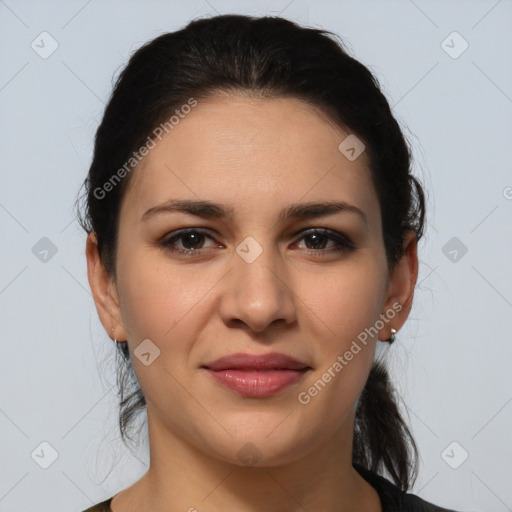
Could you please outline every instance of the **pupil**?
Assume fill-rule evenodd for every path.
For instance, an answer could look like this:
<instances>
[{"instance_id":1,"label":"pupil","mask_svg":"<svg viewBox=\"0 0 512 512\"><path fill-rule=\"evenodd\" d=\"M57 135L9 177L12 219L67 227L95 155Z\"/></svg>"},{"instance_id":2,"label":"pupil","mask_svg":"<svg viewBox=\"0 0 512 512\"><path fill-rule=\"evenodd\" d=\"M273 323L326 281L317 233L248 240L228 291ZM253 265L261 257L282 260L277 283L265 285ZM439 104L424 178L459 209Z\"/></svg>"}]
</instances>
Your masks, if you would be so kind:
<instances>
[{"instance_id":1,"label":"pupil","mask_svg":"<svg viewBox=\"0 0 512 512\"><path fill-rule=\"evenodd\" d=\"M326 238L321 235L317 234L311 234L313 235L309 235L308 239L310 240L312 239L315 241L316 239L316 245L315 242L314 243L312 244L316 246L314 248L318 249L318 240L324 238ZM324 246L322 245L325 245L320 243L319 245ZM319 247L322 248L324 247Z\"/></svg>"},{"instance_id":2,"label":"pupil","mask_svg":"<svg viewBox=\"0 0 512 512\"><path fill-rule=\"evenodd\" d=\"M187 233L189 234L185 234L185 239L184 237L183 245L187 248L196 248L195 245L197 245L200 239L203 235L199 235L194 233ZM194 245L194 240L193 240L194 236L196 238L195 243ZM190 244L189 241L192 237L192 241ZM188 247L186 246L190 245L193 247Z\"/></svg>"}]
</instances>

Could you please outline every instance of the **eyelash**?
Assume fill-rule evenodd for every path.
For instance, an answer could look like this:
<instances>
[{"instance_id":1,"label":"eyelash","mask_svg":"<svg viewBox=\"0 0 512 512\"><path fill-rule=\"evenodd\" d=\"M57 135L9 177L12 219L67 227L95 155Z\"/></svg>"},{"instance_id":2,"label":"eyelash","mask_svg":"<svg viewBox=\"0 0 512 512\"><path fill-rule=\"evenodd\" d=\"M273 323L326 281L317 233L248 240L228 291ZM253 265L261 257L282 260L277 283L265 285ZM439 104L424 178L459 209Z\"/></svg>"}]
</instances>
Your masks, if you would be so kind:
<instances>
[{"instance_id":1,"label":"eyelash","mask_svg":"<svg viewBox=\"0 0 512 512\"><path fill-rule=\"evenodd\" d=\"M318 234L330 240L337 242L337 248L328 250L324 249L306 249L306 252L316 257L324 257L330 254L335 253L352 252L355 248L353 243L349 238L334 231L316 228L305 232L298 241L314 234ZM207 232L196 228L190 228L177 231L172 237L161 240L160 245L171 252L193 257L201 253L201 249L179 249L174 245L176 241L188 234L197 234L206 236L208 238L213 239Z\"/></svg>"}]
</instances>

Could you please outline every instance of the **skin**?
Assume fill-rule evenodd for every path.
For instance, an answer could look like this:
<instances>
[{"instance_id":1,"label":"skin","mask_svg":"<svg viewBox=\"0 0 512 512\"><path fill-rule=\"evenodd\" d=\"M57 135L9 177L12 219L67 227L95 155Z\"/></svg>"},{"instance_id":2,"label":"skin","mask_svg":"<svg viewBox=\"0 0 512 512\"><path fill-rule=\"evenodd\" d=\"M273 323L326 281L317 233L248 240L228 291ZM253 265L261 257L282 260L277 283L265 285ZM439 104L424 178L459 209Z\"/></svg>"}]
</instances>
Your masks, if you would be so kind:
<instances>
[{"instance_id":1,"label":"skin","mask_svg":"<svg viewBox=\"0 0 512 512\"><path fill-rule=\"evenodd\" d=\"M378 512L382 509L377 493L351 466L355 405L371 370L377 341L389 339L391 326L399 331L410 312L418 266L416 237L409 231L404 242L404 256L389 275L384 250L379 202L371 181L366 152L351 162L337 148L348 134L307 103L294 99L261 99L219 94L201 102L142 160L123 198L118 235L117 278L106 272L99 257L94 233L88 237L86 249L89 279L100 320L111 337L128 342L136 374L146 398L151 462L147 474L112 499L113 512L180 510L206 512L236 510L240 512L324 510ZM313 367L300 382L268 398L244 398L214 382L200 366L227 354L242 352L260 354L274 351L288 354ZM300 404L296 396L311 387L362 332L398 303L403 307L362 349L307 405ZM182 213L164 213L141 220L142 215L151 208L175 198L209 200L234 208L232 219L203 218ZM293 202L332 201L347 201L365 212L367 226L359 215L347 212L315 218L278 220L280 210ZM158 244L166 236L188 226L208 231L205 237L177 239L177 247L200 251L199 256L178 255ZM316 241L304 233L313 228L330 229L352 239L356 249L335 253L336 240L321 237ZM160 356L146 367L132 352L147 338L160 349ZM253 237L264 251L250 264L235 251L247 236ZM256 447L261 458L251 467L236 455L249 441Z\"/></svg>"}]
</instances>

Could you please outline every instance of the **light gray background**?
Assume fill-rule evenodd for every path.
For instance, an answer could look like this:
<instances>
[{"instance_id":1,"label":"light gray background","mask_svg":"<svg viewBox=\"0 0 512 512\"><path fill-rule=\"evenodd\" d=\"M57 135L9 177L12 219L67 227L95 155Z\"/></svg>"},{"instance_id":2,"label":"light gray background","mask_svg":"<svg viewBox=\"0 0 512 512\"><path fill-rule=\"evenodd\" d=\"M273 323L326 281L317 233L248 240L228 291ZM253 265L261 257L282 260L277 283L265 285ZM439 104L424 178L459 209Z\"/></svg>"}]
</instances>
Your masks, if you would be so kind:
<instances>
[{"instance_id":1,"label":"light gray background","mask_svg":"<svg viewBox=\"0 0 512 512\"><path fill-rule=\"evenodd\" d=\"M24 1L0 0L1 64L0 68L1 154L0 224L2 235L0 282L1 329L0 476L0 511L79 511L111 496L135 481L146 470L147 444L132 454L118 442L113 345L99 323L88 286L84 250L85 237L73 216L73 202L91 161L93 137L112 87L112 80L136 48L165 31L177 30L193 18L217 13L279 14L309 25L331 30L342 36L355 56L376 73L394 110L415 145L416 171L428 191L429 223L425 239L420 245L420 271L413 312L387 357L396 383L403 396L421 455L420 475L413 492L431 501L463 511L512 511L511 446L512 395L510 319L512 315L512 174L510 154L512 143L512 1L329 1L281 0L245 2L220 0L176 2ZM58 49L45 60L31 48L45 30L58 42ZM31 249L45 236L57 247L57 253L42 262ZM467 247L467 253L449 253L453 236ZM465 41L449 35L456 30L470 47L456 59L445 52L460 53ZM40 443L47 441L59 456L47 470L38 465L51 462L51 448ZM449 467L461 462L465 450L470 456L456 469Z\"/></svg>"}]
</instances>

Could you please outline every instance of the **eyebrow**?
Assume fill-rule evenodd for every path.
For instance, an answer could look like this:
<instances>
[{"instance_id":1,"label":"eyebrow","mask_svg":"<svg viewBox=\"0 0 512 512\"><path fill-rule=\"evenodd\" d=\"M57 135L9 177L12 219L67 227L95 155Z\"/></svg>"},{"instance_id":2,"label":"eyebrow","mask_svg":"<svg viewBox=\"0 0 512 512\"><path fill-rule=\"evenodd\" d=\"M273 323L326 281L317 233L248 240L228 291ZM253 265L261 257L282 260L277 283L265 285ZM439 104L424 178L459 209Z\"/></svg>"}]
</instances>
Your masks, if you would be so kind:
<instances>
[{"instance_id":1,"label":"eyebrow","mask_svg":"<svg viewBox=\"0 0 512 512\"><path fill-rule=\"evenodd\" d=\"M183 199L174 199L153 207L146 211L142 216L141 221L145 221L159 214L168 213L184 213L206 218L212 218L227 219L232 218L234 212L234 208L217 203L205 200ZM362 210L355 206L343 201L330 201L326 202L313 202L293 204L287 206L280 211L277 221L282 222L288 219L300 219L320 217L344 212L358 214L364 222L368 229L368 219Z\"/></svg>"}]
</instances>

